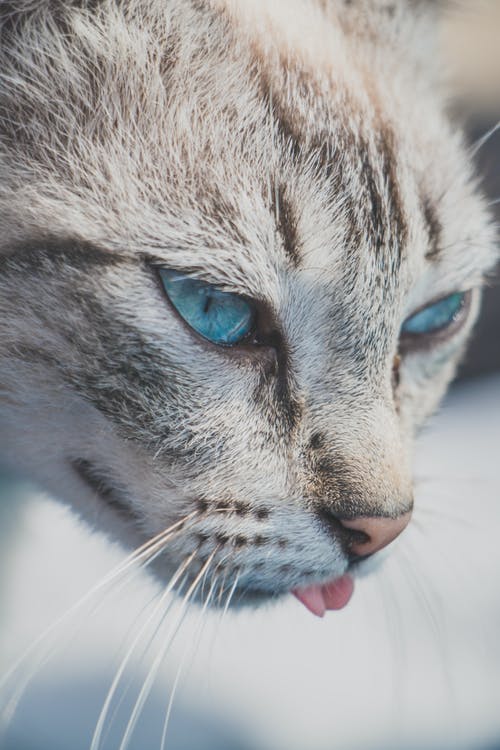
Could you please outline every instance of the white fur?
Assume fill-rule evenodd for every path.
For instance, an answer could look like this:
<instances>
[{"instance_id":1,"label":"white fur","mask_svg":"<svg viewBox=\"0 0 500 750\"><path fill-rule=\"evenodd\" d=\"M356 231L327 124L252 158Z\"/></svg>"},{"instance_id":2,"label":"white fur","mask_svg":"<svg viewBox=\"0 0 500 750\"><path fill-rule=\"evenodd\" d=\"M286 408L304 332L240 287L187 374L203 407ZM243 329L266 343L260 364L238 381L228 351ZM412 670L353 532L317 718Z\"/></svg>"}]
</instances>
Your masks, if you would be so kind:
<instances>
[{"instance_id":1,"label":"white fur","mask_svg":"<svg viewBox=\"0 0 500 750\"><path fill-rule=\"evenodd\" d=\"M239 573L243 586L277 595L301 583L334 578L344 572L349 560L320 523L318 511L325 507L340 515L399 515L411 501L411 454L415 431L436 406L451 377L477 313L483 276L494 263L493 232L460 137L446 119L440 81L429 73L430 59L418 49L434 20L400 2L391 18L380 3L317 3L307 0L202 5L181 0L116 3L105 0L94 9L21 3L0 56L0 417L3 457L70 501L88 520L130 543L159 531L205 502L208 510L167 549L165 576L196 548L201 565L213 551L231 581ZM269 374L259 352L232 356L197 339L169 307L147 264L184 269L226 290L267 302L287 346L286 393L280 402L277 376ZM401 324L415 310L455 291L474 289L468 322L449 341L404 357L397 394L392 387L392 374ZM75 474L69 460L86 460L106 474L133 515L126 517L110 508ZM280 226L279 190L292 210L299 263L293 267ZM439 259L428 260L429 238L422 206L424 196L439 218ZM320 449L308 446L315 432L324 436ZM238 502L251 510L236 514Z\"/></svg>"}]
</instances>

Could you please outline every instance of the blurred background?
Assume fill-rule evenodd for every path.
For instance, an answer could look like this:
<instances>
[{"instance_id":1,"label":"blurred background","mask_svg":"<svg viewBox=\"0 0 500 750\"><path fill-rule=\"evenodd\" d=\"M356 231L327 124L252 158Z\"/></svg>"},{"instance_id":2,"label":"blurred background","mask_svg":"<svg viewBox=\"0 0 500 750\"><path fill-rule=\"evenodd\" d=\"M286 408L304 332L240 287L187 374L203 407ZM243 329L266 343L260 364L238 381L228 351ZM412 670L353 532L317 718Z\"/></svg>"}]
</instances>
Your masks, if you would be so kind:
<instances>
[{"instance_id":1,"label":"blurred background","mask_svg":"<svg viewBox=\"0 0 500 750\"><path fill-rule=\"evenodd\" d=\"M358 582L356 595L347 609L317 621L293 599L255 612L229 613L223 617L192 608L185 617L175 601L164 620L155 584L139 570L98 591L64 620L64 613L123 559L123 552L98 534L90 534L64 507L21 480L4 474L0 482L0 716L0 750L88 750L100 712L114 680L117 688L111 699L99 746L100 750L125 750L126 728L144 684L151 688L127 746L128 750L161 750L173 750L500 750L500 299L493 277L475 338L456 385L420 442L417 461L417 511L411 527L377 571ZM454 72L456 116L465 122L471 144L476 143L500 121L500 0L472 0L450 14L441 41ZM477 154L478 169L500 222L500 142L499 131L488 138ZM33 648L37 638L63 615L63 619ZM8 671L32 648L13 673Z\"/></svg>"},{"instance_id":2,"label":"blurred background","mask_svg":"<svg viewBox=\"0 0 500 750\"><path fill-rule=\"evenodd\" d=\"M444 28L443 47L453 71L456 116L466 123L470 144L475 144L500 123L500 0L468 0L457 3L456 11L449 14L449 19ZM500 341L499 332L500 310L499 276L497 272L486 292L482 317L461 374L466 377L500 370ZM500 217L500 203L495 203L500 197L500 131L496 131L488 138L477 154L478 172L482 178L485 190L493 202L492 210L496 217Z\"/></svg>"}]
</instances>

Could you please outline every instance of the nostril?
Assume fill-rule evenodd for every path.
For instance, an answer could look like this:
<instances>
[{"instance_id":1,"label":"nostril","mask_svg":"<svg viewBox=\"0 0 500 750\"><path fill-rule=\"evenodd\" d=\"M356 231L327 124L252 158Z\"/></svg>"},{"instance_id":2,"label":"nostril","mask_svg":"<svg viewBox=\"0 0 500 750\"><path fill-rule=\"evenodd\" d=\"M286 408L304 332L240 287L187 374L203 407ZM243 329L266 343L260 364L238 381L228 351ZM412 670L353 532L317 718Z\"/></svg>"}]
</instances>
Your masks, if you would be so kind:
<instances>
[{"instance_id":1,"label":"nostril","mask_svg":"<svg viewBox=\"0 0 500 750\"><path fill-rule=\"evenodd\" d=\"M358 540L350 547L352 554L362 557L366 557L382 549L387 546L397 538L407 526L411 518L411 511L395 518L375 517L369 517L350 520L342 520L342 526L352 532L361 532L364 536L364 540Z\"/></svg>"},{"instance_id":2,"label":"nostril","mask_svg":"<svg viewBox=\"0 0 500 750\"><path fill-rule=\"evenodd\" d=\"M411 511L396 518L378 517L363 517L350 520L342 519L335 515L328 509L320 509L319 514L325 526L335 539L341 543L349 557L353 559L360 558L366 558L390 544L406 527L411 517Z\"/></svg>"},{"instance_id":3,"label":"nostril","mask_svg":"<svg viewBox=\"0 0 500 750\"><path fill-rule=\"evenodd\" d=\"M370 540L366 533L362 530L350 529L346 526L344 522L332 513L329 509L324 508L319 511L319 515L328 532L333 536L336 541L340 541L347 554L351 555L351 551L354 546L361 546L369 542Z\"/></svg>"}]
</instances>

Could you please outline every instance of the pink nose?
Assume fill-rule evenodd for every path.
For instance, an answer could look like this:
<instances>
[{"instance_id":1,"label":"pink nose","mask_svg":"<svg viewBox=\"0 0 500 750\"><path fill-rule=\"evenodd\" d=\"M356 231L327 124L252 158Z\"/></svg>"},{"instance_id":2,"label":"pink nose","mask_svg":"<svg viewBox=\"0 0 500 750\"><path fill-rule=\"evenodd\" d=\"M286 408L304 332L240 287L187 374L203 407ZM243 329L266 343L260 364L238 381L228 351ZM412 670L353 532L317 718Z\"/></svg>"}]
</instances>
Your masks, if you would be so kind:
<instances>
[{"instance_id":1,"label":"pink nose","mask_svg":"<svg viewBox=\"0 0 500 750\"><path fill-rule=\"evenodd\" d=\"M380 550L388 545L396 539L406 527L410 520L412 514L409 512L395 519L372 517L364 517L351 520L342 520L341 523L344 528L357 532L361 532L367 539L357 540L350 546L350 552L356 555L363 556L368 556Z\"/></svg>"}]
</instances>

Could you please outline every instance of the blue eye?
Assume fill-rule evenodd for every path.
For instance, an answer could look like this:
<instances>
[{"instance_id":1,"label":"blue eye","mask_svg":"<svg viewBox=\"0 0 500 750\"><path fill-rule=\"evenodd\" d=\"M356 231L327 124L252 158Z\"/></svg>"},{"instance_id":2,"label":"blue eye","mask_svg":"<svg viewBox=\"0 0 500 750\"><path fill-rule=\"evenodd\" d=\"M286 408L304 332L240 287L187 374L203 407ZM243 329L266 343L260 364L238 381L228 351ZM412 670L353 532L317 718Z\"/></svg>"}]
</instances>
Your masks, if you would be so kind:
<instances>
[{"instance_id":1,"label":"blue eye","mask_svg":"<svg viewBox=\"0 0 500 750\"><path fill-rule=\"evenodd\" d=\"M159 274L166 293L171 303L187 324L203 337L216 344L230 346L240 343L250 335L255 327L255 310L251 304L238 295L221 291L215 286L196 279L177 271L166 269L159 269Z\"/></svg>"},{"instance_id":2,"label":"blue eye","mask_svg":"<svg viewBox=\"0 0 500 750\"><path fill-rule=\"evenodd\" d=\"M423 309L407 319L402 326L402 333L414 335L432 334L448 327L455 321L462 310L463 309L466 297L466 293L455 293Z\"/></svg>"}]
</instances>

